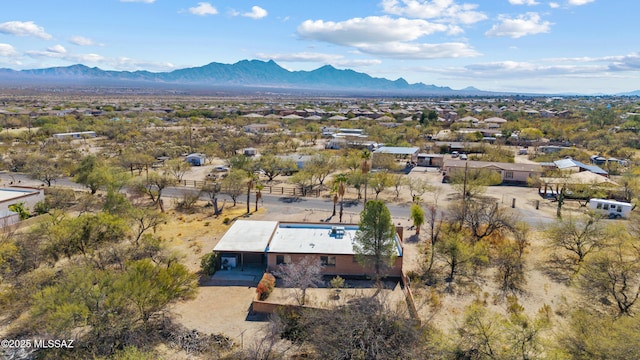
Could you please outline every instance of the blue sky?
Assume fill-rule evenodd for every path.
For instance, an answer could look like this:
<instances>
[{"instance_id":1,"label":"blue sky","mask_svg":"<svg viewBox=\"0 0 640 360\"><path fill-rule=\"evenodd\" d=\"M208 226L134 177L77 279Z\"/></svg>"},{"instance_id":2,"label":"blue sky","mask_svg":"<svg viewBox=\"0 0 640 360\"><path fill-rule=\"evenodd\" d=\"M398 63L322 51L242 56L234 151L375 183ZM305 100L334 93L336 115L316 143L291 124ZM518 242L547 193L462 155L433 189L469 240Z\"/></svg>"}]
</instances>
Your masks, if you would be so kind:
<instances>
[{"instance_id":1,"label":"blue sky","mask_svg":"<svg viewBox=\"0 0 640 360\"><path fill-rule=\"evenodd\" d=\"M4 2L0 14L0 67L18 69L64 66L79 63L108 70L135 70L164 71L204 65L211 62L232 63L245 59L273 60L288 70L311 70L327 64L343 69L347 68L392 80L402 77L411 83L420 82L459 89L469 86L496 91L614 93L640 89L640 45L636 39L640 25L640 0L324 0L318 1L270 0L215 0L205 1L167 0L21 0Z\"/></svg>"}]
</instances>

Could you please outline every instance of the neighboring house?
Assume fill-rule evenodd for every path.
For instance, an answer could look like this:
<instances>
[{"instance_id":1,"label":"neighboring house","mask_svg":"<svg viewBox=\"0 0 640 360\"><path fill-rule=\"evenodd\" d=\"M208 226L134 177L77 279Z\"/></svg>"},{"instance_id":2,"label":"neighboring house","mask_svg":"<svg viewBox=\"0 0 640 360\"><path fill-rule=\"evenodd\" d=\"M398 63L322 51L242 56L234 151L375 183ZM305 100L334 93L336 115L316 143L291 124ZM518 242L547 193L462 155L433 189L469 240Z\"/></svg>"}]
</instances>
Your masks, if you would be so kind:
<instances>
[{"instance_id":1,"label":"neighboring house","mask_svg":"<svg viewBox=\"0 0 640 360\"><path fill-rule=\"evenodd\" d=\"M384 146L377 148L373 153L373 157L377 154L390 154L397 158L401 159L405 159L412 162L416 162L418 154L420 148L416 147L391 147Z\"/></svg>"},{"instance_id":2,"label":"neighboring house","mask_svg":"<svg viewBox=\"0 0 640 360\"><path fill-rule=\"evenodd\" d=\"M576 172L589 171L596 174L604 176L608 176L608 172L599 167L595 165L588 165L573 159L569 158L567 159L563 159L554 161L554 163L558 169L567 172Z\"/></svg>"},{"instance_id":3,"label":"neighboring house","mask_svg":"<svg viewBox=\"0 0 640 360\"><path fill-rule=\"evenodd\" d=\"M275 132L281 129L281 128L280 124L274 123L253 123L255 124L250 124L243 127L243 130L248 133L268 133Z\"/></svg>"},{"instance_id":4,"label":"neighboring house","mask_svg":"<svg viewBox=\"0 0 640 360\"><path fill-rule=\"evenodd\" d=\"M205 155L201 153L193 153L188 155L187 155L185 159L187 162L193 166L202 166L205 164L206 160L206 155Z\"/></svg>"},{"instance_id":5,"label":"neighboring house","mask_svg":"<svg viewBox=\"0 0 640 360\"><path fill-rule=\"evenodd\" d=\"M353 224L306 223L267 221L237 220L214 247L213 252L220 253L222 266L229 268L259 267L271 271L275 271L278 265L301 261L305 257L311 257L319 259L324 266L322 274L329 275L354 276L369 276L374 274L374 269L364 267L357 262L353 250L353 242L359 225ZM400 276L402 272L402 258L403 252L401 234L395 234L397 257L386 275L395 276Z\"/></svg>"},{"instance_id":6,"label":"neighboring house","mask_svg":"<svg viewBox=\"0 0 640 360\"><path fill-rule=\"evenodd\" d=\"M483 122L488 124L491 123L500 125L504 124L508 122L507 120L499 117L492 117L485 119Z\"/></svg>"},{"instance_id":7,"label":"neighboring house","mask_svg":"<svg viewBox=\"0 0 640 360\"><path fill-rule=\"evenodd\" d=\"M444 155L438 154L426 154L422 153L417 155L417 166L428 167L442 167L444 163Z\"/></svg>"},{"instance_id":8,"label":"neighboring house","mask_svg":"<svg viewBox=\"0 0 640 360\"><path fill-rule=\"evenodd\" d=\"M293 160L296 164L297 168L297 170L302 170L306 164L308 162L313 158L311 155L291 154L289 155L281 155L278 157L284 160L289 160L289 159Z\"/></svg>"},{"instance_id":9,"label":"neighboring house","mask_svg":"<svg viewBox=\"0 0 640 360\"><path fill-rule=\"evenodd\" d=\"M85 131L83 132L78 132L60 133L52 134L53 138L60 139L68 139L66 138L74 139L93 138L97 136L96 132L94 131Z\"/></svg>"},{"instance_id":10,"label":"neighboring house","mask_svg":"<svg viewBox=\"0 0 640 360\"><path fill-rule=\"evenodd\" d=\"M549 145L545 146L541 146L537 147L537 152L547 154L556 153L566 149L570 149L570 147L552 145Z\"/></svg>"},{"instance_id":11,"label":"neighboring house","mask_svg":"<svg viewBox=\"0 0 640 360\"><path fill-rule=\"evenodd\" d=\"M13 224L19 220L19 216L16 218L16 213L9 210L9 206L19 203L24 203L25 208L29 211L32 211L37 203L45 200L44 195L44 191L41 189L26 187L10 187L8 188L0 188L0 227Z\"/></svg>"},{"instance_id":12,"label":"neighboring house","mask_svg":"<svg viewBox=\"0 0 640 360\"><path fill-rule=\"evenodd\" d=\"M258 151L256 148L245 148L243 151L243 155L252 157L257 155Z\"/></svg>"},{"instance_id":13,"label":"neighboring house","mask_svg":"<svg viewBox=\"0 0 640 360\"><path fill-rule=\"evenodd\" d=\"M465 171L465 169L486 169L498 172L501 176L502 182L504 184L527 184L528 178L538 177L542 175L542 167L537 164L509 163L494 162L455 160L444 160L443 173L445 175L460 171Z\"/></svg>"}]
</instances>

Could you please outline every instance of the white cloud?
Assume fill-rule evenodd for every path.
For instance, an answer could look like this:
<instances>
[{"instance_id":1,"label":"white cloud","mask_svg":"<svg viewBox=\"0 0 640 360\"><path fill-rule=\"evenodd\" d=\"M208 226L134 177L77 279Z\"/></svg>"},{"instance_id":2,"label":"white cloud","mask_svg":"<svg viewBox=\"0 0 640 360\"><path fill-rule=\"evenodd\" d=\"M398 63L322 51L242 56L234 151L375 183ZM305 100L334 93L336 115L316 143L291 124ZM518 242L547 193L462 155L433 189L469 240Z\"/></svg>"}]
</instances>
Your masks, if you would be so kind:
<instances>
[{"instance_id":1,"label":"white cloud","mask_svg":"<svg viewBox=\"0 0 640 360\"><path fill-rule=\"evenodd\" d=\"M17 53L15 49L12 45L8 44L0 43L0 56L5 57L11 57L17 55Z\"/></svg>"},{"instance_id":2,"label":"white cloud","mask_svg":"<svg viewBox=\"0 0 640 360\"><path fill-rule=\"evenodd\" d=\"M248 17L255 19L260 19L266 17L269 13L264 9L258 6L253 6L251 12L249 12L242 14L243 16Z\"/></svg>"},{"instance_id":3,"label":"white cloud","mask_svg":"<svg viewBox=\"0 0 640 360\"><path fill-rule=\"evenodd\" d=\"M597 57L560 58L547 59L546 61L552 62L573 63L600 63L604 64L612 71L636 71L640 70L640 54L636 53L631 53L627 55L620 55Z\"/></svg>"},{"instance_id":4,"label":"white cloud","mask_svg":"<svg viewBox=\"0 0 640 360\"><path fill-rule=\"evenodd\" d=\"M381 5L385 13L389 14L414 18L431 19L443 22L469 24L479 22L488 18L483 12L474 11L479 6L475 4L464 4L460 5L451 0L382 0Z\"/></svg>"},{"instance_id":5,"label":"white cloud","mask_svg":"<svg viewBox=\"0 0 640 360\"><path fill-rule=\"evenodd\" d=\"M538 5L539 3L534 0L509 0L509 3L513 5L530 5L528 6Z\"/></svg>"},{"instance_id":6,"label":"white cloud","mask_svg":"<svg viewBox=\"0 0 640 360\"><path fill-rule=\"evenodd\" d=\"M393 58L408 59L431 59L450 58L473 57L482 55L467 44L458 42L435 44L416 43L394 42L381 44L363 44L357 48L362 52L382 56Z\"/></svg>"},{"instance_id":7,"label":"white cloud","mask_svg":"<svg viewBox=\"0 0 640 360\"><path fill-rule=\"evenodd\" d=\"M121 0L119 1L127 3L132 2L146 3L149 4L153 3L157 0Z\"/></svg>"},{"instance_id":8,"label":"white cloud","mask_svg":"<svg viewBox=\"0 0 640 360\"><path fill-rule=\"evenodd\" d=\"M67 52L67 51L63 46L58 44L52 47L47 48L47 51L50 52L54 53L63 54Z\"/></svg>"},{"instance_id":9,"label":"white cloud","mask_svg":"<svg viewBox=\"0 0 640 360\"><path fill-rule=\"evenodd\" d=\"M95 44L95 43L92 39L81 36L74 36L68 41L74 44L80 46L91 46Z\"/></svg>"},{"instance_id":10,"label":"white cloud","mask_svg":"<svg viewBox=\"0 0 640 360\"><path fill-rule=\"evenodd\" d=\"M569 5L577 6L581 6L595 1L596 0L570 0L568 1Z\"/></svg>"},{"instance_id":11,"label":"white cloud","mask_svg":"<svg viewBox=\"0 0 640 360\"><path fill-rule=\"evenodd\" d=\"M218 14L218 10L209 3L205 2L199 2L197 7L192 7L188 9L189 12L195 15L204 16L210 15L214 15Z\"/></svg>"},{"instance_id":12,"label":"white cloud","mask_svg":"<svg viewBox=\"0 0 640 360\"><path fill-rule=\"evenodd\" d=\"M37 25L32 21L23 22L19 21L11 21L0 24L0 33L1 33L19 36L32 36L47 40L51 39L52 37L50 34L46 33L43 27Z\"/></svg>"},{"instance_id":13,"label":"white cloud","mask_svg":"<svg viewBox=\"0 0 640 360\"><path fill-rule=\"evenodd\" d=\"M447 25L432 23L422 20L394 19L387 16L379 17L372 16L372 17L350 19L342 22L337 22L318 20L306 20L297 29L299 35L307 39L317 40L342 45L354 46L365 43L375 43L395 41L410 41L415 40L423 36L432 34L438 32L444 32L448 30Z\"/></svg>"},{"instance_id":14,"label":"white cloud","mask_svg":"<svg viewBox=\"0 0 640 360\"><path fill-rule=\"evenodd\" d=\"M549 6L554 9L556 8L559 8L560 6L560 4L555 2L551 2L550 1Z\"/></svg>"},{"instance_id":15,"label":"white cloud","mask_svg":"<svg viewBox=\"0 0 640 360\"><path fill-rule=\"evenodd\" d=\"M83 54L76 54L68 53L55 46L44 51L26 51L25 55L35 59L56 59L68 62L74 64L80 63L89 66L98 66L102 68L109 69L133 71L138 70L161 71L167 71L176 69L176 66L170 63L157 62L133 59L124 57L112 58L93 53Z\"/></svg>"},{"instance_id":16,"label":"white cloud","mask_svg":"<svg viewBox=\"0 0 640 360\"><path fill-rule=\"evenodd\" d=\"M503 16L499 16L500 23L494 25L490 30L485 33L485 35L498 37L507 36L513 38L519 38L528 35L532 35L542 33L546 33L550 31L551 23L547 21L541 22L540 16L536 13L529 13L521 15L514 19Z\"/></svg>"},{"instance_id":17,"label":"white cloud","mask_svg":"<svg viewBox=\"0 0 640 360\"><path fill-rule=\"evenodd\" d=\"M433 23L420 19L391 18L387 16L379 17L356 18L341 22L334 22L319 20L314 21L308 20L302 23L298 28L298 33L302 38L326 42L338 45L353 47L359 51L365 53L396 58L427 59L478 56L479 53L466 44L457 42L440 44L426 44L413 42L421 37L438 32L446 32L455 28L442 24Z\"/></svg>"}]
</instances>

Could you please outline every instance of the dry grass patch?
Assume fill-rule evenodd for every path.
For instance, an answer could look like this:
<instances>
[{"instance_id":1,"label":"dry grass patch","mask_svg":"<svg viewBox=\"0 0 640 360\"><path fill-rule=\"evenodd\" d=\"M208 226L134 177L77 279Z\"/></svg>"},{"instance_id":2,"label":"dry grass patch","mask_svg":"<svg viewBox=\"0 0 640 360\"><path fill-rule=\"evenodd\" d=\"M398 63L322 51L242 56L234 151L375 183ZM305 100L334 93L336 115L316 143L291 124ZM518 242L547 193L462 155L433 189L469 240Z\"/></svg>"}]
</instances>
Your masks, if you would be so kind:
<instances>
[{"instance_id":1,"label":"dry grass patch","mask_svg":"<svg viewBox=\"0 0 640 360\"><path fill-rule=\"evenodd\" d=\"M224 225L225 219L234 219L245 214L246 210L240 206L235 208L225 208L221 216L217 218L209 213L202 212L198 212L191 214L186 214L173 210L167 211L167 222L159 228L156 234L166 240L170 250L177 251L185 257L183 263L190 270L194 272L200 270L200 259L206 253L211 251L218 241L231 226L231 222Z\"/></svg>"}]
</instances>

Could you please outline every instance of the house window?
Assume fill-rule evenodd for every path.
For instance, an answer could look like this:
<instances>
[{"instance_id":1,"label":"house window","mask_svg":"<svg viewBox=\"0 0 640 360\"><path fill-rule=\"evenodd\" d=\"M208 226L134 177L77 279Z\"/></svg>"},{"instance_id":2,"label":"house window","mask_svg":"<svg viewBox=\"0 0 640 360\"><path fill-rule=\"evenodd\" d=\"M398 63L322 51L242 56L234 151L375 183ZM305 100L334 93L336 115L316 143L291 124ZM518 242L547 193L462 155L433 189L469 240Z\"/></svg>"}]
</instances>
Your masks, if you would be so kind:
<instances>
[{"instance_id":1,"label":"house window","mask_svg":"<svg viewBox=\"0 0 640 360\"><path fill-rule=\"evenodd\" d=\"M321 264L324 266L336 267L336 257L334 256L321 256L320 258L321 260Z\"/></svg>"},{"instance_id":2,"label":"house window","mask_svg":"<svg viewBox=\"0 0 640 360\"><path fill-rule=\"evenodd\" d=\"M608 210L609 208L609 204L604 204L603 208L604 210Z\"/></svg>"},{"instance_id":3,"label":"house window","mask_svg":"<svg viewBox=\"0 0 640 360\"><path fill-rule=\"evenodd\" d=\"M505 174L505 179L513 179L514 175L515 174L511 171L506 171Z\"/></svg>"},{"instance_id":4,"label":"house window","mask_svg":"<svg viewBox=\"0 0 640 360\"><path fill-rule=\"evenodd\" d=\"M600 203L597 204L597 209L602 209L602 204Z\"/></svg>"},{"instance_id":5,"label":"house window","mask_svg":"<svg viewBox=\"0 0 640 360\"><path fill-rule=\"evenodd\" d=\"M622 206L618 206L617 211L618 212L622 212Z\"/></svg>"},{"instance_id":6,"label":"house window","mask_svg":"<svg viewBox=\"0 0 640 360\"><path fill-rule=\"evenodd\" d=\"M276 265L289 264L291 263L291 256L289 255L277 255L276 258Z\"/></svg>"}]
</instances>

